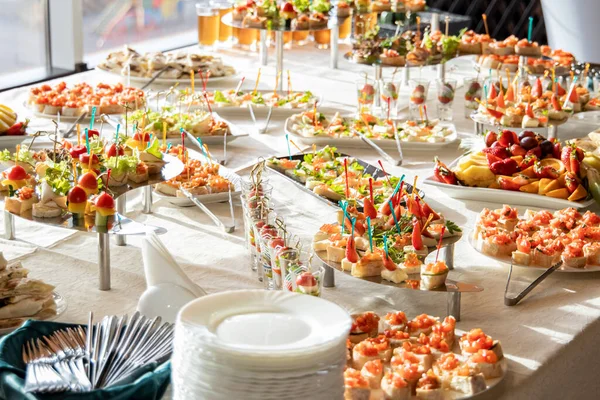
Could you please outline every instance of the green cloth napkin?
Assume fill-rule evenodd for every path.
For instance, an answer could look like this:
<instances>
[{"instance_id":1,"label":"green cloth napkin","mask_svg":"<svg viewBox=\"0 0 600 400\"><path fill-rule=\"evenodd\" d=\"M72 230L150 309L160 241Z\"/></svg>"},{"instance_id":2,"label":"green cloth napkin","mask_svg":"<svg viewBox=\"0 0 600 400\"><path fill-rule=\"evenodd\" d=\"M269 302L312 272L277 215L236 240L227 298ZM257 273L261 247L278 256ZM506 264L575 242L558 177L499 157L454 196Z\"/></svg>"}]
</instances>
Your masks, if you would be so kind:
<instances>
[{"instance_id":1,"label":"green cloth napkin","mask_svg":"<svg viewBox=\"0 0 600 400\"><path fill-rule=\"evenodd\" d=\"M32 400L38 399L51 400L69 400L73 399L100 400L110 399L115 400L157 400L162 397L170 381L170 361L159 366L155 365L150 365L134 377L132 382L117 386L85 393L77 393L67 392L55 394L38 394L28 393L24 391L25 366L22 357L22 348L24 343L30 339L46 336L57 330L69 327L74 327L78 325L50 322L28 320L23 326L0 340L0 399L13 400L21 399Z\"/></svg>"}]
</instances>

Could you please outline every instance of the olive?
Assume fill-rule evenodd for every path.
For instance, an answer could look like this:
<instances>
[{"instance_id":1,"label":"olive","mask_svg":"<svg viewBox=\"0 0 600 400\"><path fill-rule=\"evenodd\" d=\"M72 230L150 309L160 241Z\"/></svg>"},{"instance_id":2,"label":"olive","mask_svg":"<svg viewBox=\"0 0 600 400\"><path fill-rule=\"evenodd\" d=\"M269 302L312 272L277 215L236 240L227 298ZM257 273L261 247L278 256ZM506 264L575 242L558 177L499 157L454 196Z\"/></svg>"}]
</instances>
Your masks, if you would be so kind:
<instances>
[{"instance_id":1,"label":"olive","mask_svg":"<svg viewBox=\"0 0 600 400\"><path fill-rule=\"evenodd\" d=\"M537 146L538 144L537 140L533 137L528 136L526 137L525 137L520 140L520 144L525 150L529 150Z\"/></svg>"}]
</instances>

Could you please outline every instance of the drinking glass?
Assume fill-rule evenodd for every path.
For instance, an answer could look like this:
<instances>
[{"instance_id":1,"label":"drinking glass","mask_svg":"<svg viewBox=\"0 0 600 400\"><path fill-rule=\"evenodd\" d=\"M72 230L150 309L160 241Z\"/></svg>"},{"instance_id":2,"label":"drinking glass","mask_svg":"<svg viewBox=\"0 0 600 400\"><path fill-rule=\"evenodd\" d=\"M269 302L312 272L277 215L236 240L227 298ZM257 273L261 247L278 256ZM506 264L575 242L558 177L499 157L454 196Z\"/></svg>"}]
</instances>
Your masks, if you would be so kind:
<instances>
[{"instance_id":1,"label":"drinking glass","mask_svg":"<svg viewBox=\"0 0 600 400\"><path fill-rule=\"evenodd\" d=\"M475 78L465 78L464 83L466 90L464 98L465 102L464 110L466 119L470 117L471 113L478 109L479 103L478 105L477 100L481 101L482 93L482 87L481 82L478 78L474 77Z\"/></svg>"},{"instance_id":2,"label":"drinking glass","mask_svg":"<svg viewBox=\"0 0 600 400\"><path fill-rule=\"evenodd\" d=\"M397 101L399 96L400 90L400 81L391 80L387 82L380 80L379 83L379 90L381 102L381 107L383 116L388 118L388 119L397 117Z\"/></svg>"},{"instance_id":3,"label":"drinking glass","mask_svg":"<svg viewBox=\"0 0 600 400\"><path fill-rule=\"evenodd\" d=\"M292 36L293 38L294 43L300 46L301 46L305 45L308 41L309 31L294 31Z\"/></svg>"},{"instance_id":4,"label":"drinking glass","mask_svg":"<svg viewBox=\"0 0 600 400\"><path fill-rule=\"evenodd\" d=\"M197 3L196 8L198 24L198 42L200 47L212 49L216 43L219 37L219 10L214 6L212 2L205 2L201 3Z\"/></svg>"},{"instance_id":5,"label":"drinking glass","mask_svg":"<svg viewBox=\"0 0 600 400\"><path fill-rule=\"evenodd\" d=\"M258 279L264 284L267 289L274 289L272 271L271 254L269 248L269 241L278 236L278 229L267 217L267 221L258 221L253 224L253 230L256 248L258 263Z\"/></svg>"},{"instance_id":6,"label":"drinking glass","mask_svg":"<svg viewBox=\"0 0 600 400\"><path fill-rule=\"evenodd\" d=\"M351 33L352 23L352 19L353 18L349 17L343 20L343 21L339 26L339 39L342 40L349 38L349 37Z\"/></svg>"},{"instance_id":7,"label":"drinking glass","mask_svg":"<svg viewBox=\"0 0 600 400\"><path fill-rule=\"evenodd\" d=\"M225 15L233 10L233 2L226 0L216 0L214 4L218 10L219 16L219 29L218 40L221 45L230 46L231 44L231 40L233 35L232 31L232 27L223 23L221 19Z\"/></svg>"},{"instance_id":8,"label":"drinking glass","mask_svg":"<svg viewBox=\"0 0 600 400\"><path fill-rule=\"evenodd\" d=\"M377 94L376 86L374 80L369 78L361 78L356 81L357 94L358 108L358 115L365 113L372 114L372 110L375 98Z\"/></svg>"},{"instance_id":9,"label":"drinking glass","mask_svg":"<svg viewBox=\"0 0 600 400\"><path fill-rule=\"evenodd\" d=\"M441 79L437 81L437 110L439 119L445 121L451 121L453 118L453 114L452 109L457 83L456 79L447 79L441 80Z\"/></svg>"},{"instance_id":10,"label":"drinking glass","mask_svg":"<svg viewBox=\"0 0 600 400\"><path fill-rule=\"evenodd\" d=\"M256 50L256 44L259 35L259 31L255 29L243 28L233 28L233 33L235 40L235 46L243 49L252 51Z\"/></svg>"},{"instance_id":11,"label":"drinking glass","mask_svg":"<svg viewBox=\"0 0 600 400\"><path fill-rule=\"evenodd\" d=\"M418 120L422 119L420 115L421 113L418 108L422 107L426 102L429 88L430 81L423 79L412 79L408 82L411 94L409 100L409 118L413 120Z\"/></svg>"},{"instance_id":12,"label":"drinking glass","mask_svg":"<svg viewBox=\"0 0 600 400\"><path fill-rule=\"evenodd\" d=\"M299 258L288 263L283 286L284 290L307 294L318 297L320 297L322 292L324 273L325 275L325 269L321 266L313 265L311 261L313 254L302 251Z\"/></svg>"},{"instance_id":13,"label":"drinking glass","mask_svg":"<svg viewBox=\"0 0 600 400\"><path fill-rule=\"evenodd\" d=\"M323 29L325 30L313 31L313 35L316 45L317 49L328 49L330 44L330 30L328 29Z\"/></svg>"}]
</instances>

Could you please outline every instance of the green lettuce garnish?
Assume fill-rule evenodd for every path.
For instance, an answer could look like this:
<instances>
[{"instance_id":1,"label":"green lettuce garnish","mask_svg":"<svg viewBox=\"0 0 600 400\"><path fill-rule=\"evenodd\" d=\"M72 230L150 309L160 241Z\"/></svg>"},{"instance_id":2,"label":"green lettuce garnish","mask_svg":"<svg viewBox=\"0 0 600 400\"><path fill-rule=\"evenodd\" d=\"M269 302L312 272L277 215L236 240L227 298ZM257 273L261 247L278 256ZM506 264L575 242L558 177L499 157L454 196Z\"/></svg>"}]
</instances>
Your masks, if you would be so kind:
<instances>
[{"instance_id":1,"label":"green lettuce garnish","mask_svg":"<svg viewBox=\"0 0 600 400\"><path fill-rule=\"evenodd\" d=\"M163 155L160 151L160 146L159 142L155 137L151 142L150 146L144 151L160 159L162 159Z\"/></svg>"},{"instance_id":2,"label":"green lettuce garnish","mask_svg":"<svg viewBox=\"0 0 600 400\"><path fill-rule=\"evenodd\" d=\"M46 169L44 178L41 179L47 182L51 187L54 193L58 195L66 195L72 186L72 179L70 167L66 160L59 163L55 163L49 160L45 163L49 166Z\"/></svg>"},{"instance_id":3,"label":"green lettuce garnish","mask_svg":"<svg viewBox=\"0 0 600 400\"><path fill-rule=\"evenodd\" d=\"M229 101L222 92L217 90L214 94L214 100L215 102L224 103L230 103Z\"/></svg>"},{"instance_id":4,"label":"green lettuce garnish","mask_svg":"<svg viewBox=\"0 0 600 400\"><path fill-rule=\"evenodd\" d=\"M117 174L122 174L136 171L138 161L137 157L133 156L121 156L117 157L109 157L106 163L107 168L112 170L112 173Z\"/></svg>"},{"instance_id":5,"label":"green lettuce garnish","mask_svg":"<svg viewBox=\"0 0 600 400\"><path fill-rule=\"evenodd\" d=\"M305 103L309 102L312 99L313 95L310 91L306 91L302 97L298 100L301 103Z\"/></svg>"},{"instance_id":6,"label":"green lettuce garnish","mask_svg":"<svg viewBox=\"0 0 600 400\"><path fill-rule=\"evenodd\" d=\"M13 154L7 149L5 149L0 152L0 161L9 161L14 160Z\"/></svg>"}]
</instances>

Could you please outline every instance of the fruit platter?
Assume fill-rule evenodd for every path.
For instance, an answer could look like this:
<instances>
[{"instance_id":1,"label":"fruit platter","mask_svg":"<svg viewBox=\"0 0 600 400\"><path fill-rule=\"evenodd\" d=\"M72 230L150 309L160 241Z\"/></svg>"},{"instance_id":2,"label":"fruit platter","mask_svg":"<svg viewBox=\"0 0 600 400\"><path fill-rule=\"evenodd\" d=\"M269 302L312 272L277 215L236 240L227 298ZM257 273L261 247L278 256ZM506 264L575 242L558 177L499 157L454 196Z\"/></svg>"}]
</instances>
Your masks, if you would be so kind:
<instances>
[{"instance_id":1,"label":"fruit platter","mask_svg":"<svg viewBox=\"0 0 600 400\"><path fill-rule=\"evenodd\" d=\"M266 160L266 166L270 169L283 175L305 190L329 204L337 207L340 200L354 199L359 207L362 207L364 199L373 194L373 201L375 205L380 205L400 184L401 179L387 174L384 170L375 167L359 159L339 153L335 147L325 146L323 149L304 154L300 154L280 158L274 157ZM413 191L413 186L405 181L401 185L409 191ZM419 191L420 198L424 198L424 193Z\"/></svg>"},{"instance_id":2,"label":"fruit platter","mask_svg":"<svg viewBox=\"0 0 600 400\"><path fill-rule=\"evenodd\" d=\"M358 117L343 117L336 113L330 117L322 113L311 110L292 116L286 120L285 131L293 138L307 144L359 147L364 145L360 138L359 133L365 136L382 148L396 148L395 135L400 140L403 150L418 151L434 150L458 142L458 136L454 125L436 120L432 120L395 122L391 120L378 118L370 114L363 113Z\"/></svg>"},{"instance_id":3,"label":"fruit platter","mask_svg":"<svg viewBox=\"0 0 600 400\"><path fill-rule=\"evenodd\" d=\"M437 158L433 176L426 179L425 183L436 186L454 198L497 202L498 190L502 190L503 201L518 205L561 208L566 207L582 208L594 203L588 191L587 166L583 167L585 152L573 142L560 143L554 140L547 140L542 136L530 131L524 131L517 135L514 131L505 130L498 133L491 131L485 135L485 147L480 151L473 151L459 158L447 166Z\"/></svg>"},{"instance_id":4,"label":"fruit platter","mask_svg":"<svg viewBox=\"0 0 600 400\"><path fill-rule=\"evenodd\" d=\"M558 271L565 272L589 272L600 271L600 216L590 211L583 213L574 208L566 208L552 212L547 210L537 211L526 209L520 217L518 209L504 204L503 209L492 210L484 208L479 215L472 235L468 240L476 250L489 257L505 263L532 268L549 268L561 260L562 264Z\"/></svg>"},{"instance_id":5,"label":"fruit platter","mask_svg":"<svg viewBox=\"0 0 600 400\"><path fill-rule=\"evenodd\" d=\"M3 104L0 104L0 145L7 147L11 147L23 141L23 136L27 135L27 128L29 123L29 119L23 120L19 120L17 113L15 112L9 107Z\"/></svg>"},{"instance_id":6,"label":"fruit platter","mask_svg":"<svg viewBox=\"0 0 600 400\"><path fill-rule=\"evenodd\" d=\"M347 367L344 373L345 399L383 398L388 399L465 399L482 393L499 383L506 375L507 365L500 342L487 335L480 327L461 334L455 329L456 320L452 315L442 319L425 314L421 314L409 320L403 311L393 311L381 316L371 312L362 312L351 315L353 321L347 345Z\"/></svg>"}]
</instances>

